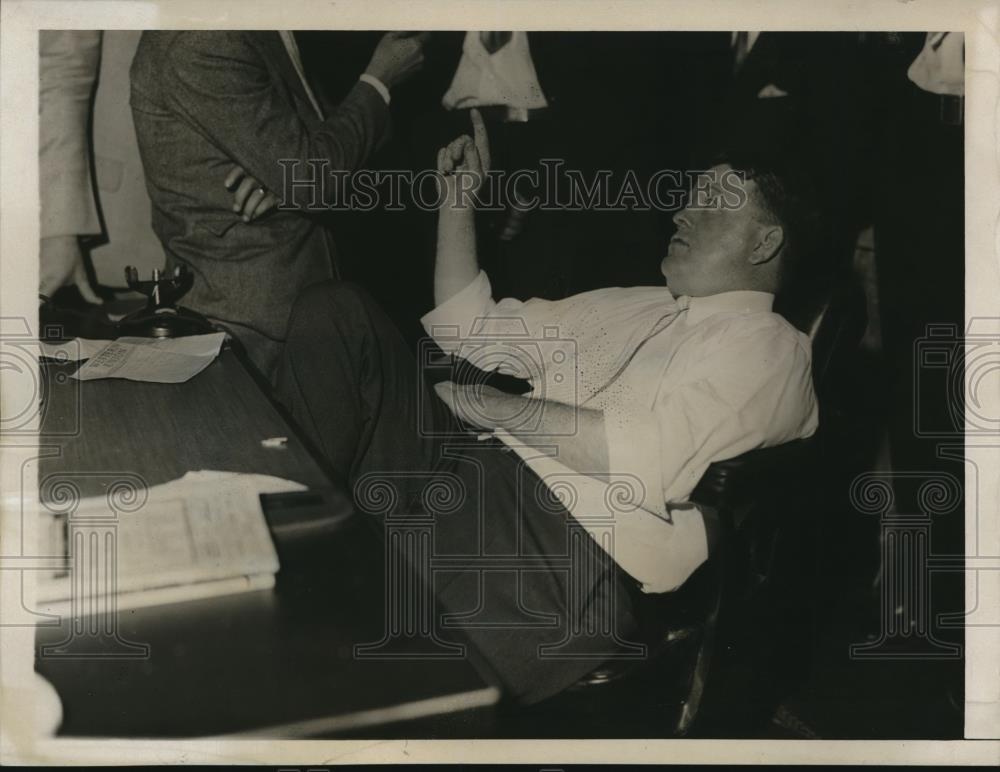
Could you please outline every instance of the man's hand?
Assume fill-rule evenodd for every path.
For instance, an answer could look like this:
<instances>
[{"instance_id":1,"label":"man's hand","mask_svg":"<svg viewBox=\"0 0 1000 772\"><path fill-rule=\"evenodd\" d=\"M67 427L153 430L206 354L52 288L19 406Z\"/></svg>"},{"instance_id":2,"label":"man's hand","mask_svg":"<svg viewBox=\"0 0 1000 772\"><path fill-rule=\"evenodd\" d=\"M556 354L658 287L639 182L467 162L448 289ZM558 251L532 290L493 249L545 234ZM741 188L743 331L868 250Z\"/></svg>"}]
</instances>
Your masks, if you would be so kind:
<instances>
[{"instance_id":1,"label":"man's hand","mask_svg":"<svg viewBox=\"0 0 1000 772\"><path fill-rule=\"evenodd\" d=\"M491 159L488 135L485 124L479 111L472 108L470 115L473 127L473 137L462 135L437 152L437 170L441 174L445 188L445 194L442 198L442 205L463 208L470 206L471 199L478 191L490 167Z\"/></svg>"},{"instance_id":2,"label":"man's hand","mask_svg":"<svg viewBox=\"0 0 1000 772\"><path fill-rule=\"evenodd\" d=\"M103 301L96 295L89 282L78 238L74 235L49 237L40 239L40 270L39 293L50 298L57 290L66 285L76 285L83 299L89 303L101 305Z\"/></svg>"},{"instance_id":3,"label":"man's hand","mask_svg":"<svg viewBox=\"0 0 1000 772\"><path fill-rule=\"evenodd\" d=\"M405 81L421 69L424 62L423 48L431 33L423 32L419 33L395 31L386 33L379 42L366 69L365 73L378 79L390 90L396 85Z\"/></svg>"},{"instance_id":4,"label":"man's hand","mask_svg":"<svg viewBox=\"0 0 1000 772\"><path fill-rule=\"evenodd\" d=\"M276 207L280 200L275 195L264 188L256 178L246 172L241 166L237 165L230 171L224 182L225 189L233 191L234 201L232 208L234 212L240 213L244 222L250 222L259 218Z\"/></svg>"}]
</instances>

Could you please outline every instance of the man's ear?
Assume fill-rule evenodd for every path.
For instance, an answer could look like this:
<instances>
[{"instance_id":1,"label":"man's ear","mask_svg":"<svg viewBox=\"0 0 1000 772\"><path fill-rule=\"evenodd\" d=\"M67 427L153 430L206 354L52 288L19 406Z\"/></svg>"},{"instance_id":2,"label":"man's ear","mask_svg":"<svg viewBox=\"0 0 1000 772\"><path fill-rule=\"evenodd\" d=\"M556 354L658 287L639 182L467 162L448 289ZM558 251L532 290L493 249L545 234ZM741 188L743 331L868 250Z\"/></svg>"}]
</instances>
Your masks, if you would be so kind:
<instances>
[{"instance_id":1,"label":"man's ear","mask_svg":"<svg viewBox=\"0 0 1000 772\"><path fill-rule=\"evenodd\" d=\"M779 252L784 243L785 238L783 228L779 225L767 226L763 229L750 257L750 263L754 265L764 264L774 258Z\"/></svg>"}]
</instances>

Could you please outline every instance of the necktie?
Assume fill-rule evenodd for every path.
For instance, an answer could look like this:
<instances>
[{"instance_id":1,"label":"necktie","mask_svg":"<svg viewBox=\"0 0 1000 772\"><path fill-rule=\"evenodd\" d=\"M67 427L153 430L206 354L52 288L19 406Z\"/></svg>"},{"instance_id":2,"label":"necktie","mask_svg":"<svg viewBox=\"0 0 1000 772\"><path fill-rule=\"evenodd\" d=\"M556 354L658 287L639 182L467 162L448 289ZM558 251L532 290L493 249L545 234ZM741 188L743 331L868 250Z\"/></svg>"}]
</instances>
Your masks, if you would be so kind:
<instances>
[{"instance_id":1,"label":"necktie","mask_svg":"<svg viewBox=\"0 0 1000 772\"><path fill-rule=\"evenodd\" d=\"M749 52L749 33L745 31L735 33L735 39L733 43L733 72L735 73L739 71Z\"/></svg>"}]
</instances>

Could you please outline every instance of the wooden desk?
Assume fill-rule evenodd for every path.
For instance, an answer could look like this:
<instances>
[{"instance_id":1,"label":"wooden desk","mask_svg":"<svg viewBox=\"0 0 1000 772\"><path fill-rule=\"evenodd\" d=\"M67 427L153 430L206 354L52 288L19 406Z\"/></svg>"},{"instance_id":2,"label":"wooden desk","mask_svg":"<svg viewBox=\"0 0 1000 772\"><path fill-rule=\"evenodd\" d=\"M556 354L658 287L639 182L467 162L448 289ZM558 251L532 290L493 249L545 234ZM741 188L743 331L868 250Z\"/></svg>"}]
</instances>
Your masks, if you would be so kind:
<instances>
[{"instance_id":1,"label":"wooden desk","mask_svg":"<svg viewBox=\"0 0 1000 772\"><path fill-rule=\"evenodd\" d=\"M173 737L255 732L274 737L329 736L348 730L378 737L378 726L409 717L442 714L494 704L498 697L465 659L407 661L355 659L354 645L379 641L383 634L384 582L379 541L365 523L354 523L330 538L285 556L275 589L123 612L118 615L118 637L150 646L144 659L92 659L36 657L36 669L53 683L64 703L63 735ZM73 479L84 495L100 495L118 475L137 474L150 486L198 469L265 473L297 480L310 486L328 486L327 476L230 350L187 384L165 385L112 380L85 382L50 377L41 442L59 451L40 465L40 483L52 474ZM68 621L36 629L37 650L68 637ZM289 443L284 450L264 449L259 440L286 435Z\"/></svg>"},{"instance_id":2,"label":"wooden desk","mask_svg":"<svg viewBox=\"0 0 1000 772\"><path fill-rule=\"evenodd\" d=\"M40 442L58 450L58 456L45 459L40 466L40 483L51 473L71 474L85 496L101 494L115 472L138 474L149 486L176 479L188 471L204 469L263 473L295 480L311 487L329 485L325 472L266 397L233 350L224 349L215 362L188 382L180 384L140 383L118 379L79 382L73 379L53 377L44 379L48 386ZM261 446L260 440L278 436L288 436L287 448L270 450ZM74 371L75 366L59 366L61 375Z\"/></svg>"}]
</instances>

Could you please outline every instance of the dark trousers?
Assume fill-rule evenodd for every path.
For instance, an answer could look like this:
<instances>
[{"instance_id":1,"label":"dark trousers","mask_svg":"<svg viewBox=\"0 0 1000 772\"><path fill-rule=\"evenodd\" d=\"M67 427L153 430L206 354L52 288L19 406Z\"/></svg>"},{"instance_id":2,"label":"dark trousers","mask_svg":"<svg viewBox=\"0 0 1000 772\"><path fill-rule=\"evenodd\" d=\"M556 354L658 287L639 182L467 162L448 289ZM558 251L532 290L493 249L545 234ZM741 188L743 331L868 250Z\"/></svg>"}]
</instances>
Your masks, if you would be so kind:
<instances>
[{"instance_id":1,"label":"dark trousers","mask_svg":"<svg viewBox=\"0 0 1000 772\"><path fill-rule=\"evenodd\" d=\"M471 660L512 699L531 703L559 692L612 656L643 656L626 638L635 627L630 599L635 585L588 536L519 457L494 440L483 442L460 430L450 412L425 381L418 363L384 313L362 290L347 284L328 282L306 289L291 314L287 341L276 375L278 397L324 456L337 483L348 487L361 513L387 537L387 592L399 591L395 547L401 545L410 570L432 594L433 613L427 633L444 653L450 642L463 641ZM406 599L386 597L395 609Z\"/></svg>"}]
</instances>

